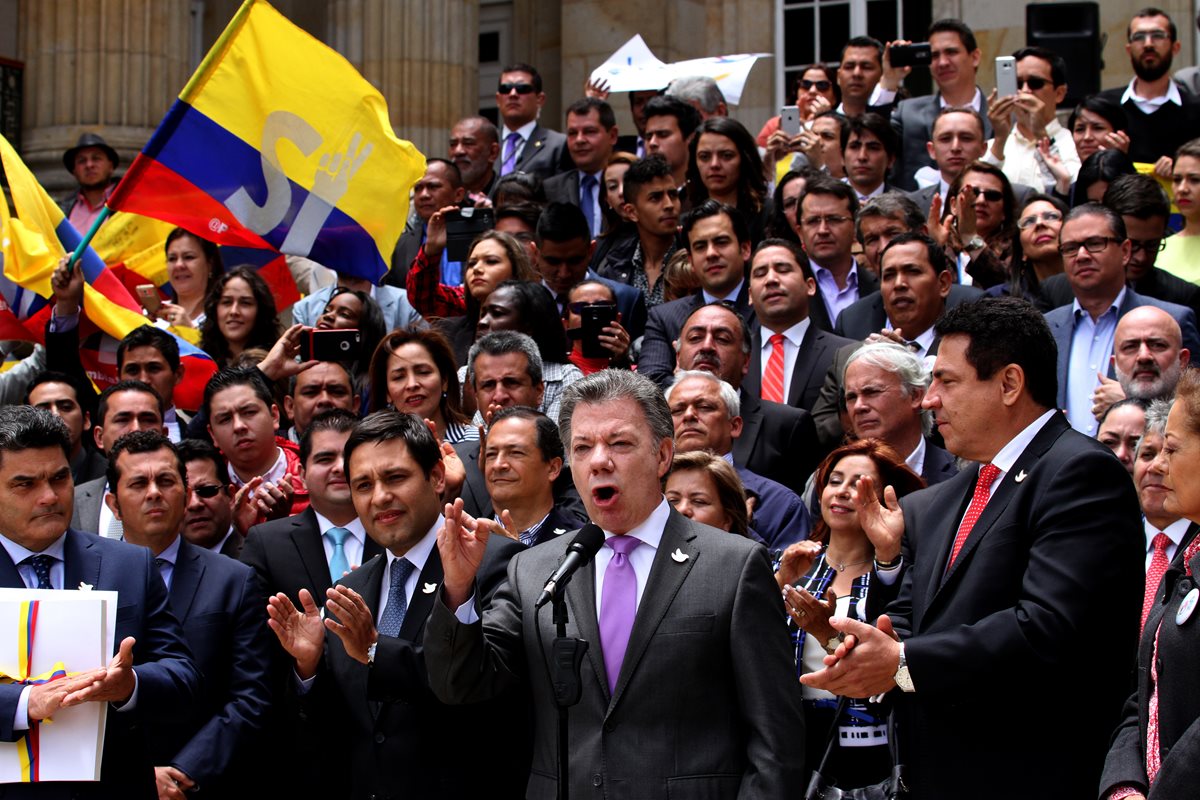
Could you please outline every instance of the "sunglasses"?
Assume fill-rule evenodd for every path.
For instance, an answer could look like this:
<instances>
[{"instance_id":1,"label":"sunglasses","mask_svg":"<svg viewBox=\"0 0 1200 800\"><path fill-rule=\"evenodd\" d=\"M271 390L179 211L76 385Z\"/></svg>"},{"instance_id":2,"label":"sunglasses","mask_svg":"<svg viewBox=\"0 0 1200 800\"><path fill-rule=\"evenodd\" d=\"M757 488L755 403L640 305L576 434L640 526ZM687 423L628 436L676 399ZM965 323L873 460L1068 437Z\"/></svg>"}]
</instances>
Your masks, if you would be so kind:
<instances>
[{"instance_id":1,"label":"sunglasses","mask_svg":"<svg viewBox=\"0 0 1200 800\"><path fill-rule=\"evenodd\" d=\"M498 93L504 95L508 94L515 90L520 95L527 95L535 92L535 87L529 83L522 82L520 83L500 83L498 87Z\"/></svg>"},{"instance_id":2,"label":"sunglasses","mask_svg":"<svg viewBox=\"0 0 1200 800\"><path fill-rule=\"evenodd\" d=\"M828 92L832 87L832 83L827 80L820 80L814 81L806 79L802 79L800 82L801 89L808 91L815 87L819 92Z\"/></svg>"},{"instance_id":3,"label":"sunglasses","mask_svg":"<svg viewBox=\"0 0 1200 800\"><path fill-rule=\"evenodd\" d=\"M1004 199L1004 195L1000 190L986 189L979 189L975 192L977 197L981 197L988 202L1000 202Z\"/></svg>"},{"instance_id":4,"label":"sunglasses","mask_svg":"<svg viewBox=\"0 0 1200 800\"><path fill-rule=\"evenodd\" d=\"M200 498L206 499L210 499L218 495L221 491L223 487L217 484L208 484L193 486L192 489Z\"/></svg>"},{"instance_id":5,"label":"sunglasses","mask_svg":"<svg viewBox=\"0 0 1200 800\"><path fill-rule=\"evenodd\" d=\"M1029 76L1024 78L1018 78L1018 87L1026 86L1032 91L1039 91L1052 82L1050 80L1036 76Z\"/></svg>"}]
</instances>

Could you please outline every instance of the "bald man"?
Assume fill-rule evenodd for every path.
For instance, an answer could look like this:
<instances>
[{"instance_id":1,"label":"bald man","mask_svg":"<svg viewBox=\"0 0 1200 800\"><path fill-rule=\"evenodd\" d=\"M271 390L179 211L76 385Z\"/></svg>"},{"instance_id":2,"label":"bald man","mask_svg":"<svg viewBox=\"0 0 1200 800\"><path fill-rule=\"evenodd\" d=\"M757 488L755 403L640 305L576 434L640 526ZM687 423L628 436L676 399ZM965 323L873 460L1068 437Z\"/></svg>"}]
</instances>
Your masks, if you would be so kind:
<instances>
[{"instance_id":1,"label":"bald man","mask_svg":"<svg viewBox=\"0 0 1200 800\"><path fill-rule=\"evenodd\" d=\"M1098 420L1112 404L1126 398L1135 398L1147 401L1172 398L1179 378L1190 359L1189 350L1182 345L1181 327L1168 312L1153 306L1142 306L1132 310L1120 319L1116 327L1112 359L1116 380L1101 375L1101 383L1094 391L1093 412Z\"/></svg>"}]
</instances>

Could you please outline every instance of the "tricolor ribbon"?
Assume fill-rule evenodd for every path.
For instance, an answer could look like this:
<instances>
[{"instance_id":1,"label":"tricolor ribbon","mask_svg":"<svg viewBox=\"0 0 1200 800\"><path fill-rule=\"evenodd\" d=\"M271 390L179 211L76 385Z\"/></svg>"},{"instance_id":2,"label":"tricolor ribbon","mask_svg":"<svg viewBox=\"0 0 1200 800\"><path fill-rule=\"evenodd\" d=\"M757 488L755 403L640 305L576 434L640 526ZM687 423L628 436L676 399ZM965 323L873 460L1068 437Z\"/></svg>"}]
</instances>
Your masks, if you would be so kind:
<instances>
[{"instance_id":1,"label":"tricolor ribbon","mask_svg":"<svg viewBox=\"0 0 1200 800\"><path fill-rule=\"evenodd\" d=\"M35 676L30 675L37 622L39 601L23 601L20 605L18 624L18 676L13 676L0 672L0 682L27 685L39 685L69 676L62 662L56 662L51 670ZM42 721L30 720L30 726L25 736L17 741L22 782L38 782L39 746L39 729L42 722L51 722L50 717Z\"/></svg>"}]
</instances>

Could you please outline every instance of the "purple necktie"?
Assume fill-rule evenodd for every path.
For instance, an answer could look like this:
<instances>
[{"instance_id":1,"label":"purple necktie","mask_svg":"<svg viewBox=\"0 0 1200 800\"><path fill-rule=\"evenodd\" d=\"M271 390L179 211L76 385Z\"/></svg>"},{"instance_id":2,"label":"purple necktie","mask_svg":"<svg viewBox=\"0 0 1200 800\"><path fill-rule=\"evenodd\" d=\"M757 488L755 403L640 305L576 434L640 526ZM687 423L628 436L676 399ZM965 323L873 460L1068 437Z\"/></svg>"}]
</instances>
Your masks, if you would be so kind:
<instances>
[{"instance_id":1,"label":"purple necktie","mask_svg":"<svg viewBox=\"0 0 1200 800\"><path fill-rule=\"evenodd\" d=\"M604 544L614 551L605 571L599 622L601 644L611 694L615 688L628 643L637 607L637 583L635 571L627 556L642 543L638 538L626 535L609 536Z\"/></svg>"},{"instance_id":2,"label":"purple necktie","mask_svg":"<svg viewBox=\"0 0 1200 800\"><path fill-rule=\"evenodd\" d=\"M599 183L595 176L583 173L580 188L580 205L588 225L590 235L594 238L598 233L595 217L595 191Z\"/></svg>"},{"instance_id":3,"label":"purple necktie","mask_svg":"<svg viewBox=\"0 0 1200 800\"><path fill-rule=\"evenodd\" d=\"M514 169L518 146L521 141L521 137L519 133L514 132L509 134L506 138L505 155L501 168L501 176L509 175Z\"/></svg>"}]
</instances>

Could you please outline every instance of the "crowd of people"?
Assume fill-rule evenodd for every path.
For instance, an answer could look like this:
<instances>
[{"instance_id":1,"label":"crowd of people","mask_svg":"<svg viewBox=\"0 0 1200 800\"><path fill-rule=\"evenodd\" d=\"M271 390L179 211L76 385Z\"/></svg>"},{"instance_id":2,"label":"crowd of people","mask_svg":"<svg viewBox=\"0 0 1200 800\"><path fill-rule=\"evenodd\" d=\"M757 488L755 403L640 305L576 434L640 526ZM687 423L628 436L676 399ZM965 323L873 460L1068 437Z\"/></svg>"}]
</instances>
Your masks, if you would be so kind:
<instances>
[{"instance_id":1,"label":"crowd of people","mask_svg":"<svg viewBox=\"0 0 1200 800\"><path fill-rule=\"evenodd\" d=\"M118 381L97 393L79 357L84 277L64 259L56 271L44 346L0 378L0 585L63 590L81 580L121 592L113 664L44 684L0 683L0 740L30 736L59 709L85 702L109 703L101 782L70 789L95 797L555 797L564 778L574 796L799 798L879 784L912 797L1190 798L1200 783L1200 647L1186 639L1199 601L1200 383L1188 361L1200 345L1200 266L1189 243L1200 229L1200 105L1194 71L1171 77L1179 32L1165 11L1144 8L1127 25L1132 82L1082 99L1063 127L1057 114L1067 91L1064 57L1036 46L1016 51L1017 95L979 89L980 48L961 20L937 20L928 31L934 94L909 97L888 45L864 36L847 41L840 64L802 68L793 90L800 131L772 118L757 134L733 117L715 81L692 77L628 97L636 131L621 133L605 85L589 83L557 131L542 124L543 77L528 63L505 67L496 92L500 126L481 116L460 119L413 189L410 218L380 285L308 262L291 264L305 298L284 309L254 267L224 264L215 245L179 228L164 242L170 284L114 352ZM534 597L595 525L605 536L564 589L568 636L589 641L561 739L562 661L552 614ZM89 133L63 159L81 185L63 206L71 223L86 229L110 192L118 154ZM195 409L176 404L184 368L173 332L188 326L219 368ZM356 330L358 349L314 358L322 338ZM51 797L54 786L10 787L12 797Z\"/></svg>"}]
</instances>

